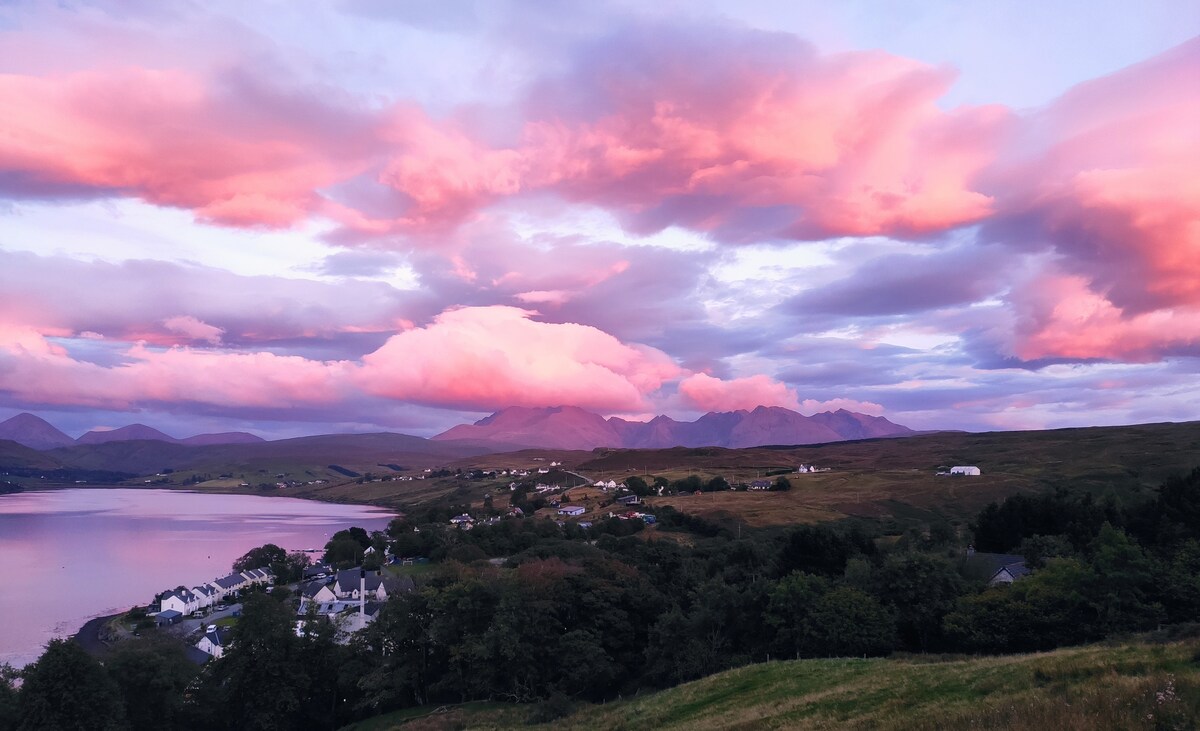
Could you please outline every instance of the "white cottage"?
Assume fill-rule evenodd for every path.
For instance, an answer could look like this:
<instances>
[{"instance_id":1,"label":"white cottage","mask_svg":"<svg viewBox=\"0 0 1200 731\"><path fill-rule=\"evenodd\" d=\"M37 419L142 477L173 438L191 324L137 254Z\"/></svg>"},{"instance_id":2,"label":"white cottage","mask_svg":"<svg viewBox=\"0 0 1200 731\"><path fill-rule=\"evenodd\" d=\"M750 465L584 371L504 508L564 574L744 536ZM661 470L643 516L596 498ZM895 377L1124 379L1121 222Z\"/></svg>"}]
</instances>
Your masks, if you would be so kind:
<instances>
[{"instance_id":1,"label":"white cottage","mask_svg":"<svg viewBox=\"0 0 1200 731\"><path fill-rule=\"evenodd\" d=\"M180 590L174 590L163 596L160 602L161 611L176 611L183 615L189 615L196 611L198 607L198 598L189 590L184 589Z\"/></svg>"},{"instance_id":2,"label":"white cottage","mask_svg":"<svg viewBox=\"0 0 1200 731\"><path fill-rule=\"evenodd\" d=\"M962 465L958 466L953 466L950 471L950 475L980 476L981 472L980 468L976 466Z\"/></svg>"},{"instance_id":3,"label":"white cottage","mask_svg":"<svg viewBox=\"0 0 1200 731\"><path fill-rule=\"evenodd\" d=\"M227 628L209 625L205 634L199 641L196 646L200 650L208 654L214 658L220 658L229 646L231 641L231 633Z\"/></svg>"},{"instance_id":4,"label":"white cottage","mask_svg":"<svg viewBox=\"0 0 1200 731\"><path fill-rule=\"evenodd\" d=\"M333 586L333 591L338 599L347 599L356 600L363 596L363 590L367 600L383 601L387 600L387 593L380 575L378 571L366 572L365 578L361 569L348 569L339 572Z\"/></svg>"}]
</instances>

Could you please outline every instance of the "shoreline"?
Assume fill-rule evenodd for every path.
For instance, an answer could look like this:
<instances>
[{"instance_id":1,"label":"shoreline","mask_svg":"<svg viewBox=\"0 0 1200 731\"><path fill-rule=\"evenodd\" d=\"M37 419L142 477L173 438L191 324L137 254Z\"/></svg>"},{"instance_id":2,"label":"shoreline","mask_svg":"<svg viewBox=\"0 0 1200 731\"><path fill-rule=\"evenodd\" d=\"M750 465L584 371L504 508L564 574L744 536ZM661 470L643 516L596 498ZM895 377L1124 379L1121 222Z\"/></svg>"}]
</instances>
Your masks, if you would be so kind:
<instances>
[{"instance_id":1,"label":"shoreline","mask_svg":"<svg viewBox=\"0 0 1200 731\"><path fill-rule=\"evenodd\" d=\"M122 616L125 612L117 613L88 619L75 634L69 636L70 640L78 644L90 655L98 659L103 659L111 649L111 645L100 638L100 631L108 622L117 617Z\"/></svg>"}]
</instances>

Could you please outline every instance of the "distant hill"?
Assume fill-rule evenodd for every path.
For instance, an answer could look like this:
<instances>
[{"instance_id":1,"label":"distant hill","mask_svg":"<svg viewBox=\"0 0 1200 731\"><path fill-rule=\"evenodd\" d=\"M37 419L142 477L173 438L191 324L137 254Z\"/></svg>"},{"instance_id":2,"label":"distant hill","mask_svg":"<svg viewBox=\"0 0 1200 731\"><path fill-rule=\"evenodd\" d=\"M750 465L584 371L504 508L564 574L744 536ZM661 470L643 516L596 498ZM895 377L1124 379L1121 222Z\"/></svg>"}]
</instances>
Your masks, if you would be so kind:
<instances>
[{"instance_id":1,"label":"distant hill","mask_svg":"<svg viewBox=\"0 0 1200 731\"><path fill-rule=\"evenodd\" d=\"M43 452L9 439L0 439L0 472L13 469L55 469L61 466L59 462Z\"/></svg>"},{"instance_id":2,"label":"distant hill","mask_svg":"<svg viewBox=\"0 0 1200 731\"><path fill-rule=\"evenodd\" d=\"M471 425L459 425L434 437L437 441L468 441L485 444L524 445L549 449L588 450L600 447L631 448L656 448L713 446L735 448L769 445L793 445L826 443L857 439L911 435L914 431L885 419L843 410L823 413L808 417L785 408L760 406L751 411L711 412L692 422L680 422L663 415L646 422L630 421L614 417L607 419L578 407L562 406L547 408L510 407L497 412Z\"/></svg>"},{"instance_id":3,"label":"distant hill","mask_svg":"<svg viewBox=\"0 0 1200 731\"><path fill-rule=\"evenodd\" d=\"M0 439L10 440L30 448L40 450L50 449L69 445L75 443L72 438L38 416L28 413L22 413L0 423Z\"/></svg>"},{"instance_id":4,"label":"distant hill","mask_svg":"<svg viewBox=\"0 0 1200 731\"><path fill-rule=\"evenodd\" d=\"M95 430L85 433L76 440L76 444L87 445L100 444L119 441L148 440L159 441L171 443L179 443L179 440L151 427L141 424L133 424L110 430Z\"/></svg>"},{"instance_id":5,"label":"distant hill","mask_svg":"<svg viewBox=\"0 0 1200 731\"><path fill-rule=\"evenodd\" d=\"M390 462L425 466L487 453L491 451L485 447L433 442L419 437L389 433L310 436L283 440L201 445L151 439L110 441L96 444L78 444L43 453L70 468L151 474L163 469L208 471L219 473L268 469L272 472L294 467L325 468L330 463L372 466Z\"/></svg>"},{"instance_id":6,"label":"distant hill","mask_svg":"<svg viewBox=\"0 0 1200 731\"><path fill-rule=\"evenodd\" d=\"M180 444L202 446L226 444L248 444L259 443L267 441L256 435L245 432L221 432L223 433L202 434L196 435L179 440Z\"/></svg>"}]
</instances>

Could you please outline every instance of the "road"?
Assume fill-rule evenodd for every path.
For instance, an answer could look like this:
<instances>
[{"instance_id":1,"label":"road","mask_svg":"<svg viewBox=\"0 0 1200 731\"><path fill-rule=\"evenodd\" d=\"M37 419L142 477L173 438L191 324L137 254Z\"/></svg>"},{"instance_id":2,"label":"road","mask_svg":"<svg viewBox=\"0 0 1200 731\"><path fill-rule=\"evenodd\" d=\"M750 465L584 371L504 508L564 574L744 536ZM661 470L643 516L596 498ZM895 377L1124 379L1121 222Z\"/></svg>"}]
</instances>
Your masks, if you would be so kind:
<instances>
[{"instance_id":1,"label":"road","mask_svg":"<svg viewBox=\"0 0 1200 731\"><path fill-rule=\"evenodd\" d=\"M200 630L207 625L212 624L219 619L232 616L236 612L240 612L242 608L241 603L236 603L227 606L224 610L214 612L201 619L186 618L171 628L172 632L181 636L185 637Z\"/></svg>"}]
</instances>

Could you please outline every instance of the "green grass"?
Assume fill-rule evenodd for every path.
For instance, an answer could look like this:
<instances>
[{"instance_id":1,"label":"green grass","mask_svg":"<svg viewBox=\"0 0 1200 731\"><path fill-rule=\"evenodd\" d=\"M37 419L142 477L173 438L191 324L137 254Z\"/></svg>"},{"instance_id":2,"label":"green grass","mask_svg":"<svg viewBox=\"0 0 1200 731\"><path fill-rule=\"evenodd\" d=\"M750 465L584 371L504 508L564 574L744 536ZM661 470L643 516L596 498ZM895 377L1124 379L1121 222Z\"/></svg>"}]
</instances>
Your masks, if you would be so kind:
<instances>
[{"instance_id":1,"label":"green grass","mask_svg":"<svg viewBox=\"0 0 1200 731\"><path fill-rule=\"evenodd\" d=\"M420 577L428 574L436 570L438 564L430 563L406 565L393 564L385 566L384 570L395 576L401 576Z\"/></svg>"},{"instance_id":2,"label":"green grass","mask_svg":"<svg viewBox=\"0 0 1200 731\"><path fill-rule=\"evenodd\" d=\"M999 657L799 660L770 662L732 670L668 690L601 705L586 705L570 716L553 723L554 728L581 729L802 729L1041 729L1192 729L1200 723L1200 642L1191 640L1160 644L1138 641L1064 649L1055 652ZM450 708L429 716L432 708L407 711L354 726L355 731L425 728L515 728L523 725L533 708L526 706L482 705Z\"/></svg>"}]
</instances>

